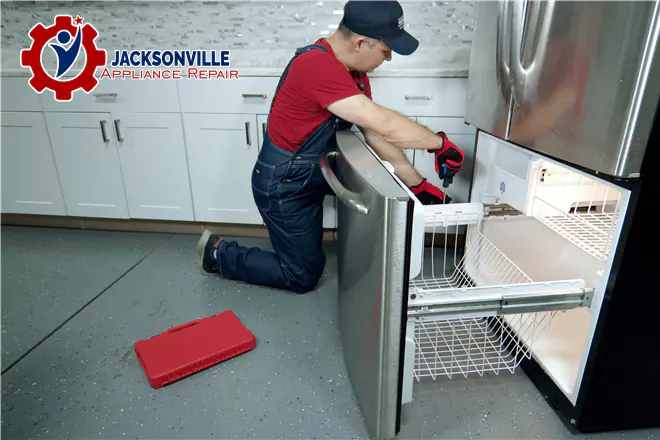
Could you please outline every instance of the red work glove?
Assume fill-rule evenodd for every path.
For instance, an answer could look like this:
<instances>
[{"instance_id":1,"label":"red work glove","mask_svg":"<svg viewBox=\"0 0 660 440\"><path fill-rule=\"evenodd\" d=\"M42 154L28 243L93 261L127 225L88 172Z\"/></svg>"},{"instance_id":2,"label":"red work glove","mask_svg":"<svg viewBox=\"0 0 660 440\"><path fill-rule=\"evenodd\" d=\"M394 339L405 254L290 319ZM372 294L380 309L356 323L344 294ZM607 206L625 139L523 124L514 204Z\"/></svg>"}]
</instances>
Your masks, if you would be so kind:
<instances>
[{"instance_id":1,"label":"red work glove","mask_svg":"<svg viewBox=\"0 0 660 440\"><path fill-rule=\"evenodd\" d=\"M423 205L448 204L451 202L451 197L445 194L437 187L428 182L425 178L418 186L409 187L411 190Z\"/></svg>"},{"instance_id":2,"label":"red work glove","mask_svg":"<svg viewBox=\"0 0 660 440\"><path fill-rule=\"evenodd\" d=\"M456 145L447 138L445 132L438 132L437 135L443 138L443 145L441 149L437 150L427 150L430 152L435 153L435 165L436 171L442 180L445 188L453 181L453 177L456 175L464 161L464 154Z\"/></svg>"}]
</instances>

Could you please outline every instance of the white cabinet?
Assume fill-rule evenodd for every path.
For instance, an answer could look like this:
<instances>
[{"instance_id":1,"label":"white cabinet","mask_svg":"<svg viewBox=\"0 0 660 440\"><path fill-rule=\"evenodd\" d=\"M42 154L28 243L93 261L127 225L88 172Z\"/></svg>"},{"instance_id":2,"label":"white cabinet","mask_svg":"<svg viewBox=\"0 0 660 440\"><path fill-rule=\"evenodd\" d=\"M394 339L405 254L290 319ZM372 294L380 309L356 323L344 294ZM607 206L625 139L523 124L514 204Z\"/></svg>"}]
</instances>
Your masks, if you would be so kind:
<instances>
[{"instance_id":1,"label":"white cabinet","mask_svg":"<svg viewBox=\"0 0 660 440\"><path fill-rule=\"evenodd\" d=\"M209 114L184 114L183 117L195 216L197 221L232 223L261 224L262 220L254 201L251 188L251 177L258 153L258 138L255 115Z\"/></svg>"},{"instance_id":2,"label":"white cabinet","mask_svg":"<svg viewBox=\"0 0 660 440\"><path fill-rule=\"evenodd\" d=\"M2 93L0 95L2 111L28 111L41 112L42 108L38 94L32 89L28 82L29 78L24 76L19 77L5 77L1 79L1 89Z\"/></svg>"},{"instance_id":3,"label":"white cabinet","mask_svg":"<svg viewBox=\"0 0 660 440\"><path fill-rule=\"evenodd\" d=\"M194 220L185 144L180 114L126 113L112 112L112 134L116 139L128 206L129 216L133 218L190 221Z\"/></svg>"},{"instance_id":4,"label":"white cabinet","mask_svg":"<svg viewBox=\"0 0 660 440\"><path fill-rule=\"evenodd\" d=\"M453 183L448 187L446 191L452 199L452 203L469 202L470 184L474 166L475 140L475 127L463 123L463 118L419 117L418 122L435 132L444 131L449 139L461 149L465 156L464 163L461 169L453 179ZM443 190L442 183L435 169L434 153L430 153L426 150L416 150L414 166L431 183Z\"/></svg>"},{"instance_id":5,"label":"white cabinet","mask_svg":"<svg viewBox=\"0 0 660 440\"><path fill-rule=\"evenodd\" d=\"M182 113L235 114L246 114L250 115L265 114L269 112L273 97L279 81L279 77L253 77L245 76L237 80L220 80L216 81L188 79L177 80Z\"/></svg>"},{"instance_id":6,"label":"white cabinet","mask_svg":"<svg viewBox=\"0 0 660 440\"><path fill-rule=\"evenodd\" d=\"M2 112L1 117L2 196L3 202L3 212L26 214L61 215L66 215L66 211L51 149L43 113L39 112Z\"/></svg>"},{"instance_id":7,"label":"white cabinet","mask_svg":"<svg viewBox=\"0 0 660 440\"><path fill-rule=\"evenodd\" d=\"M46 113L46 118L56 164L69 216L74 216L119 218L129 218L120 165L111 117L109 113Z\"/></svg>"},{"instance_id":8,"label":"white cabinet","mask_svg":"<svg viewBox=\"0 0 660 440\"><path fill-rule=\"evenodd\" d=\"M467 78L418 78L370 77L373 100L378 104L406 115L417 116L430 116L463 117L465 113Z\"/></svg>"},{"instance_id":9,"label":"white cabinet","mask_svg":"<svg viewBox=\"0 0 660 440\"><path fill-rule=\"evenodd\" d=\"M180 113L180 108L177 88L175 81L165 80L114 80L102 79L94 91L88 94L80 91L74 93L71 100L67 102L55 101L54 94L49 91L38 95L44 110L48 112L113 112L172 113Z\"/></svg>"}]
</instances>

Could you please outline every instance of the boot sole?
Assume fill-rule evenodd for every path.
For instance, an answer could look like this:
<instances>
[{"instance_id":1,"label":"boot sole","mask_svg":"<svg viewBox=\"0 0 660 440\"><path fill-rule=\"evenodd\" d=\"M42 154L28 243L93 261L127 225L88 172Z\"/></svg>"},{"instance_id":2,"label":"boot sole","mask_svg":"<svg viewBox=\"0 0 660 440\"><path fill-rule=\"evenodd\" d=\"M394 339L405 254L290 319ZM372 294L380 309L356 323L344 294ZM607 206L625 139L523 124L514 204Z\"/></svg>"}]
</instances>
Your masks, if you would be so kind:
<instances>
[{"instance_id":1,"label":"boot sole","mask_svg":"<svg viewBox=\"0 0 660 440\"><path fill-rule=\"evenodd\" d=\"M207 244L212 234L209 230L205 230L202 235L198 242L197 246L198 260L198 265L200 272L204 275L209 276L213 274L204 270L203 265L203 261L204 251Z\"/></svg>"}]
</instances>

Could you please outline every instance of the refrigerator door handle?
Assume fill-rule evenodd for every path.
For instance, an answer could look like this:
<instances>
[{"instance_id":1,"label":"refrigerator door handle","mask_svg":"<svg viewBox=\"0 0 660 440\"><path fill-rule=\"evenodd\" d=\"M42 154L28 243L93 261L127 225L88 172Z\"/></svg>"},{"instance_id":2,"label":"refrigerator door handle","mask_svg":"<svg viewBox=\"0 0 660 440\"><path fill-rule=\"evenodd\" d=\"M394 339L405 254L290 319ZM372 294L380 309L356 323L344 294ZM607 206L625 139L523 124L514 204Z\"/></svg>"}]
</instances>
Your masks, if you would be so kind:
<instances>
[{"instance_id":1,"label":"refrigerator door handle","mask_svg":"<svg viewBox=\"0 0 660 440\"><path fill-rule=\"evenodd\" d=\"M349 208L362 214L367 215L369 211L359 194L350 191L344 187L328 164L328 161L336 159L340 153L337 151L332 151L320 157L320 167L325 180L340 200Z\"/></svg>"},{"instance_id":2,"label":"refrigerator door handle","mask_svg":"<svg viewBox=\"0 0 660 440\"><path fill-rule=\"evenodd\" d=\"M541 2L517 2L512 2L512 12L510 41L511 59L512 95L517 107L522 105L524 92L533 93L537 90L539 76L541 69L539 62L544 59L548 45L555 1L549 0ZM532 54L523 54L523 38L535 43ZM527 66L523 66L523 58L528 59ZM531 32L538 33L538 37L532 36Z\"/></svg>"},{"instance_id":3,"label":"refrigerator door handle","mask_svg":"<svg viewBox=\"0 0 660 440\"><path fill-rule=\"evenodd\" d=\"M497 83L503 99L508 100L511 95L511 73L510 62L511 58L510 54L511 26L511 11L510 2L505 0L500 0L498 3L496 55L496 67Z\"/></svg>"}]
</instances>

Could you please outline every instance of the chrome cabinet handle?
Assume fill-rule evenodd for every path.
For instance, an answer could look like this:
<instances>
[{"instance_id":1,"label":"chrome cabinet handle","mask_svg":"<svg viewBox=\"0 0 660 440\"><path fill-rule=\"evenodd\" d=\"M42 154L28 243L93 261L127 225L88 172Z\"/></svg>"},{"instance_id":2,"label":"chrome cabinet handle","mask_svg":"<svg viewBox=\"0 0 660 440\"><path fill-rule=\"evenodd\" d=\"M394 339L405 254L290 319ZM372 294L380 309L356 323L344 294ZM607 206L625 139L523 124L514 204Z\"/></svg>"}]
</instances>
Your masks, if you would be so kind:
<instances>
[{"instance_id":1,"label":"chrome cabinet handle","mask_svg":"<svg viewBox=\"0 0 660 440\"><path fill-rule=\"evenodd\" d=\"M105 120L100 120L100 124L103 142L106 143L110 142L109 141L108 136L107 138L106 130L105 126L106 122Z\"/></svg>"},{"instance_id":2,"label":"chrome cabinet handle","mask_svg":"<svg viewBox=\"0 0 660 440\"><path fill-rule=\"evenodd\" d=\"M266 99L268 95L264 94L242 94L242 97L245 98L259 98Z\"/></svg>"},{"instance_id":3,"label":"chrome cabinet handle","mask_svg":"<svg viewBox=\"0 0 660 440\"><path fill-rule=\"evenodd\" d=\"M321 156L319 161L321 170L325 180L339 199L349 208L361 214L368 215L369 210L358 193L353 192L344 187L328 164L328 160L335 159L341 154L337 151L327 152L325 156Z\"/></svg>"},{"instance_id":4,"label":"chrome cabinet handle","mask_svg":"<svg viewBox=\"0 0 660 440\"><path fill-rule=\"evenodd\" d=\"M262 129L263 137L265 140L266 134L266 122L262 122Z\"/></svg>"},{"instance_id":5,"label":"chrome cabinet handle","mask_svg":"<svg viewBox=\"0 0 660 440\"><path fill-rule=\"evenodd\" d=\"M246 141L248 146L251 146L251 141L249 133L249 130L250 122L246 120L245 125Z\"/></svg>"},{"instance_id":6,"label":"chrome cabinet handle","mask_svg":"<svg viewBox=\"0 0 660 440\"><path fill-rule=\"evenodd\" d=\"M113 97L111 98L115 98L119 95L116 93L95 93L92 95L96 98L108 98Z\"/></svg>"},{"instance_id":7,"label":"chrome cabinet handle","mask_svg":"<svg viewBox=\"0 0 660 440\"><path fill-rule=\"evenodd\" d=\"M430 100L433 98L430 96L423 96L409 95L405 95L405 99L408 100Z\"/></svg>"},{"instance_id":8,"label":"chrome cabinet handle","mask_svg":"<svg viewBox=\"0 0 660 440\"><path fill-rule=\"evenodd\" d=\"M124 140L124 139L121 135L119 125L120 121L119 119L115 119L114 122L115 131L118 142L123 142Z\"/></svg>"}]
</instances>

